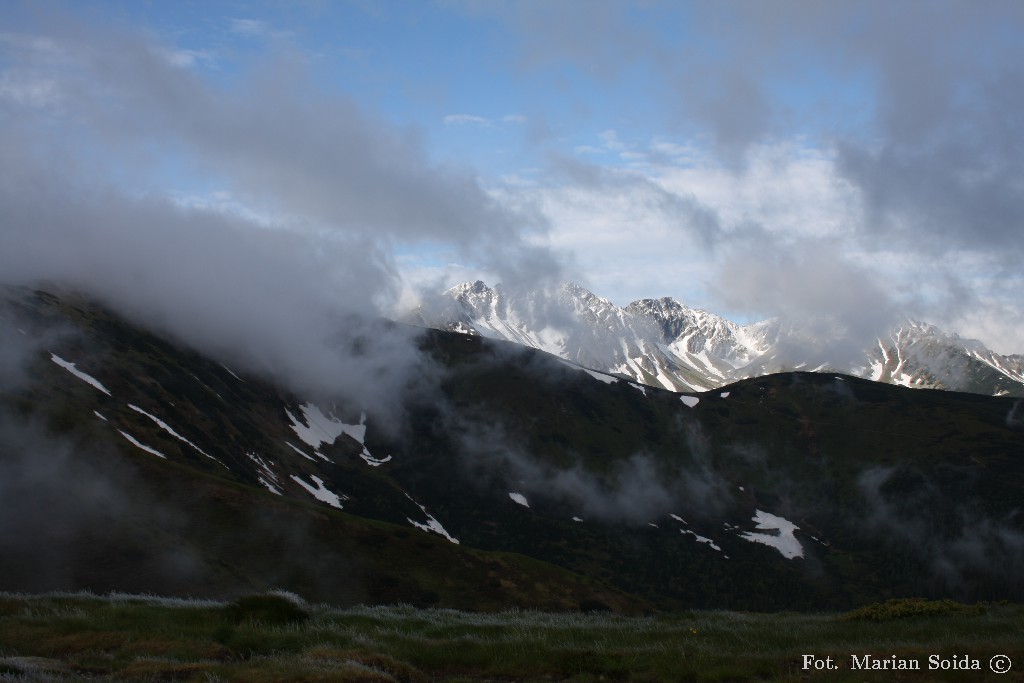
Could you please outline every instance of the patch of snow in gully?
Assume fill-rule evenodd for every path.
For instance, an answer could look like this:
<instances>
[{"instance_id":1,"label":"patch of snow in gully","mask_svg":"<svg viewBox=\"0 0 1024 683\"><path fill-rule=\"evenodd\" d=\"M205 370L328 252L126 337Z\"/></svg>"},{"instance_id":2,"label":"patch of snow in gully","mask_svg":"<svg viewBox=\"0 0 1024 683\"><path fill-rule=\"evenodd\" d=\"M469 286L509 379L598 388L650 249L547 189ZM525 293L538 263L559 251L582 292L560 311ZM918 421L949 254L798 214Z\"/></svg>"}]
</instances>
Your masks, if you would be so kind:
<instances>
[{"instance_id":1,"label":"patch of snow in gully","mask_svg":"<svg viewBox=\"0 0 1024 683\"><path fill-rule=\"evenodd\" d=\"M515 492L509 492L508 495L511 500L518 504L528 508L530 507L526 497L519 493Z\"/></svg>"},{"instance_id":2,"label":"patch of snow in gully","mask_svg":"<svg viewBox=\"0 0 1024 683\"><path fill-rule=\"evenodd\" d=\"M214 457L208 454L189 440L179 434L165 422L135 405L129 403L129 408L147 417L165 431L175 438L185 443L204 456L224 466L221 462Z\"/></svg>"},{"instance_id":3,"label":"patch of snow in gully","mask_svg":"<svg viewBox=\"0 0 1024 683\"><path fill-rule=\"evenodd\" d=\"M309 475L316 486L315 488L305 482L299 477L295 475L291 475L291 479L297 483L310 493L315 498L329 505L338 509L342 509L341 497L328 489L324 486L324 482L318 477L314 475Z\"/></svg>"},{"instance_id":4,"label":"patch of snow in gully","mask_svg":"<svg viewBox=\"0 0 1024 683\"><path fill-rule=\"evenodd\" d=\"M428 520L424 523L418 523L407 516L407 520L415 527L424 531L435 533L442 536L454 544L459 544L459 540L451 536L444 528L439 521L427 512L425 507L416 502L412 497L406 494L407 498L420 508Z\"/></svg>"},{"instance_id":5,"label":"patch of snow in gully","mask_svg":"<svg viewBox=\"0 0 1024 683\"><path fill-rule=\"evenodd\" d=\"M123 431L119 430L117 431L126 439L135 446L145 451L161 458L166 459L166 456L157 450L147 446L141 443L130 435Z\"/></svg>"},{"instance_id":6,"label":"patch of snow in gully","mask_svg":"<svg viewBox=\"0 0 1024 683\"><path fill-rule=\"evenodd\" d=\"M776 549L787 559L792 559L803 556L802 544L795 538L794 532L798 527L785 519L757 509L752 519L757 523L757 529L766 530L777 530L778 534L770 534L751 532L745 532L739 535L746 540L771 546Z\"/></svg>"},{"instance_id":7,"label":"patch of snow in gully","mask_svg":"<svg viewBox=\"0 0 1024 683\"><path fill-rule=\"evenodd\" d=\"M62 367L76 377L94 387L108 396L112 396L101 382L89 375L77 369L76 364L65 360L51 352L51 360L56 364Z\"/></svg>"}]
</instances>

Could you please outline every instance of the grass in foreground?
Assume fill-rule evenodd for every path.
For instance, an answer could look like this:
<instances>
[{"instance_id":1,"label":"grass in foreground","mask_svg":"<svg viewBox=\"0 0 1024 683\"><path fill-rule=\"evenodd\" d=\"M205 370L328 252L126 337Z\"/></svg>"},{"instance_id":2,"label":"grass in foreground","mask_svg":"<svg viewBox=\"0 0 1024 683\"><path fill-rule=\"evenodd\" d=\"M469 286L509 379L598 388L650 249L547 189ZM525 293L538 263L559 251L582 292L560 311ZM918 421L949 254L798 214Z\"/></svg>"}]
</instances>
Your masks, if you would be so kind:
<instances>
[{"instance_id":1,"label":"grass in foreground","mask_svg":"<svg viewBox=\"0 0 1024 683\"><path fill-rule=\"evenodd\" d=\"M796 681L809 680L834 681L1024 680L1024 605L966 606L948 602L897 601L842 615L699 612L639 617L600 614L516 612L482 614L401 607L366 607L343 610L307 605L287 595L252 596L228 603L117 595L55 594L40 596L0 594L0 680L53 681L87 679L214 681L580 681ZM867 654L883 660L908 659L920 662L921 671L851 671L851 656ZM982 670L928 669L930 655L978 659ZM989 660L999 653L1011 657L1013 670L1000 676L990 671ZM803 669L804 654L823 660L830 656L839 670Z\"/></svg>"}]
</instances>

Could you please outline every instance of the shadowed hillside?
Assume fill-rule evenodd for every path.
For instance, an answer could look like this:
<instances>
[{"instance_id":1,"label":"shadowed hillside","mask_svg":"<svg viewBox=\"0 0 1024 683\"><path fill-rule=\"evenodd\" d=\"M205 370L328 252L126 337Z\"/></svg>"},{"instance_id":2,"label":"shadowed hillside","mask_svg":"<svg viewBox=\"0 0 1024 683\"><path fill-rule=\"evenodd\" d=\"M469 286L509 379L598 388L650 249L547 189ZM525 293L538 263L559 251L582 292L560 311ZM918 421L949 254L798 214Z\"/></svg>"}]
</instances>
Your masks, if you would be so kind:
<instances>
[{"instance_id":1,"label":"shadowed hillside","mask_svg":"<svg viewBox=\"0 0 1024 683\"><path fill-rule=\"evenodd\" d=\"M439 331L421 332L414 370L387 416L370 413L351 399L361 388L349 386L337 395L300 395L226 358L214 360L76 296L9 289L3 316L2 448L0 589L34 591L90 589L223 597L274 587L337 605L393 603L486 610L508 608L643 610L705 607L761 610L843 608L892 597L922 595L973 600L1024 598L1024 521L1018 508L1024 484L1024 411L1018 399L901 388L839 375L790 373L743 381L710 393L683 395L584 370L532 349ZM408 328L378 323L379 338L339 339L339 344L386 344L388 335L412 335Z\"/></svg>"}]
</instances>

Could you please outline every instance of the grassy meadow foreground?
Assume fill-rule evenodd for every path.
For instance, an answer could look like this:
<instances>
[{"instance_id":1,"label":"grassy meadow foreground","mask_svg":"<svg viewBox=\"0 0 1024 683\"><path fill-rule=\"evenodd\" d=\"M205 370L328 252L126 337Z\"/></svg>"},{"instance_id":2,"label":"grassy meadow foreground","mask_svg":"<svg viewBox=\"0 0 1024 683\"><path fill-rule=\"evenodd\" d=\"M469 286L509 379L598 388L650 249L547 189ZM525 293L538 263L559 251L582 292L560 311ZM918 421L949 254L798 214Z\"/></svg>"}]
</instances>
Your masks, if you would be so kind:
<instances>
[{"instance_id":1,"label":"grassy meadow foreground","mask_svg":"<svg viewBox=\"0 0 1024 683\"><path fill-rule=\"evenodd\" d=\"M485 614L399 606L338 609L304 604L282 595L251 596L227 603L120 595L56 594L41 596L0 594L0 680L62 681L80 679L294 681L520 681L822 680L829 681L1024 680L1024 605L961 605L951 602L897 601L842 614L695 612L648 616L517 611ZM851 655L920 661L920 671L851 671ZM950 661L978 660L982 670L928 669L931 655ZM830 672L803 668L805 654L823 661L830 656L839 668ZM989 671L992 656L1008 655L1014 668L1002 676Z\"/></svg>"}]
</instances>

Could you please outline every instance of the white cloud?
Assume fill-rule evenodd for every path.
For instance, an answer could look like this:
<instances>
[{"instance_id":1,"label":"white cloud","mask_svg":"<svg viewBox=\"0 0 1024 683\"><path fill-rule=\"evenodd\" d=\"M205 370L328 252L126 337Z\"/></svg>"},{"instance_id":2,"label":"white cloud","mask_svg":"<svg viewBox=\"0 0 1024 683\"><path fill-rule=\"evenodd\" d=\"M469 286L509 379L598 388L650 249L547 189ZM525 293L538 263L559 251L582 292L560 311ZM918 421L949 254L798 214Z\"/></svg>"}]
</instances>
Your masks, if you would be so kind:
<instances>
[{"instance_id":1,"label":"white cloud","mask_svg":"<svg viewBox=\"0 0 1024 683\"><path fill-rule=\"evenodd\" d=\"M966 324L1018 352L1024 350L1024 332L1004 333L1021 318L1024 194L1024 117L1023 43L1008 39L1024 25L1024 4L995 2L983 13L966 3L945 3L941 12L924 11L922 3L812 3L782 0L771 3L702 3L677 13L672 3L650 4L640 11L628 3L609 2L581 15L573 3L483 3L480 10L500 18L518 40L519 59L535 71L572 66L588 75L599 98L629 100L629 110L608 116L614 125L574 149L575 156L552 162L565 185L537 191L555 225L550 240L568 244L570 235L582 240L575 248L596 282L609 279L606 263L632 282L668 282L667 268L647 266L674 258L682 266L725 259L745 237L756 237L773 258L804 241L833 241L828 259L838 259L835 271L891 283L884 295L926 319ZM658 139L646 146L635 142L649 135L643 102L624 97L622 71L640 65L652 75L656 126L688 132L685 141ZM716 219L705 246L679 253L677 242L663 241L673 211L692 216L695 202ZM600 116L601 100L574 91L583 113ZM658 29L684 19L688 39ZM867 309L877 305L866 287L860 303ZM594 245L617 254L614 263ZM617 296L598 284L599 294Z\"/></svg>"},{"instance_id":2,"label":"white cloud","mask_svg":"<svg viewBox=\"0 0 1024 683\"><path fill-rule=\"evenodd\" d=\"M696 163L681 164L673 161L660 165L652 172L656 182L671 193L688 193L714 209L726 226L737 226L756 221L768 232L794 236L839 238L851 235L864 221L858 191L838 175L834 158L822 150L810 149L793 142L758 146L750 152L746 168L736 172L717 164L706 157Z\"/></svg>"},{"instance_id":3,"label":"white cloud","mask_svg":"<svg viewBox=\"0 0 1024 683\"><path fill-rule=\"evenodd\" d=\"M397 393L408 387L419 356L406 331L384 334L375 319L400 294L394 262L398 249L440 243L460 259L490 267L504 279L534 283L557 277L558 260L526 240L529 231L544 228L530 216L498 205L471 171L433 162L415 128L393 125L380 113L314 81L313 74L286 54L240 65L236 80L226 89L201 70L178 68L149 34L54 20L47 23L53 41L7 39L0 42L6 96L0 99L0 206L5 219L0 234L0 280L25 284L58 283L76 289L204 351L284 381L295 392L313 396L348 391L386 423ZM62 101L45 117L13 100L44 102L46 89L28 87L50 77ZM365 346L364 339L374 339L371 350L346 353ZM168 187L183 187L176 198Z\"/></svg>"},{"instance_id":4,"label":"white cloud","mask_svg":"<svg viewBox=\"0 0 1024 683\"><path fill-rule=\"evenodd\" d=\"M503 124L522 125L527 122L527 118L523 115L515 114L504 115L498 119L494 119L477 115L463 113L444 115L443 122L447 126L458 125L472 125L485 128L496 127L499 122Z\"/></svg>"},{"instance_id":5,"label":"white cloud","mask_svg":"<svg viewBox=\"0 0 1024 683\"><path fill-rule=\"evenodd\" d=\"M209 62L213 59L211 53L205 50L175 49L160 49L159 53L170 65L181 68L191 68L202 62Z\"/></svg>"},{"instance_id":6,"label":"white cloud","mask_svg":"<svg viewBox=\"0 0 1024 683\"><path fill-rule=\"evenodd\" d=\"M840 318L848 329L864 332L885 325L903 313L976 338L1005 353L1024 351L1024 318L1019 305L1020 280L998 279L999 267L983 254L949 253L940 264L871 229L860 189L843 178L834 154L797 139L752 147L743 169L726 168L692 146L657 138L645 149L636 147L635 154L648 154L651 163L626 169L585 163L568 171L568 182L505 187L505 194L526 195L538 203L552 229L538 240L549 247L572 253L588 287L622 305L641 297L673 295L687 304L746 319L785 315L798 319L824 314ZM624 147L618 135L607 130L605 142Z\"/></svg>"},{"instance_id":7,"label":"white cloud","mask_svg":"<svg viewBox=\"0 0 1024 683\"><path fill-rule=\"evenodd\" d=\"M958 317L945 321L937 321L946 331L957 331L962 337L982 340L992 350L1003 355L1019 354L1024 355L1024 350L1021 343L1020 332L1024 327L1024 314L1019 307L1002 300L990 300Z\"/></svg>"},{"instance_id":8,"label":"white cloud","mask_svg":"<svg viewBox=\"0 0 1024 683\"><path fill-rule=\"evenodd\" d=\"M445 125L474 125L482 127L489 127L494 125L492 120L488 118L469 114L452 114L444 116L443 121Z\"/></svg>"},{"instance_id":9,"label":"white cloud","mask_svg":"<svg viewBox=\"0 0 1024 683\"><path fill-rule=\"evenodd\" d=\"M1020 150L1022 79L1018 44L995 42L975 50L994 24L1019 25L1020 11L1003 4L988 14L957 6L924 17L904 5L872 13L853 7L783 2L736 12L738 22L723 32L717 4L697 10L694 24L725 49L713 60L696 47L690 59L676 59L653 33L632 31L622 4L602 4L567 41L547 41L581 20L572 5L508 6L507 22L521 29L533 69L568 58L588 68L602 97L616 97L614 78L624 66L656 55L666 59L651 72L681 120L655 124L690 131L691 138L650 137L641 107L630 107L638 118L614 117L601 132L560 159L553 153L546 174L503 168L504 178L483 180L474 171L435 164L416 127L402 128L345 94L322 89L292 59L268 59L230 91L202 79L207 52L156 46L139 51L139 36L51 21L53 37L0 32L0 107L8 125L5 152L31 141L102 178L91 157L102 146L102 164L121 169L117 179L178 174L179 160L232 189L233 194L178 197L177 204L221 218L231 212L258 226L261 215L302 214L308 227L333 223L340 231L391 246L446 239L460 258L496 269L514 252L531 282L552 264L522 247L540 244L575 254L594 291L624 304L631 297L671 294L697 305L718 309L746 276L747 305L768 316L778 301L831 278L834 292L816 306L840 298L844 287L866 282L860 302L867 308L895 302L916 316L1023 351L1019 235L1024 167ZM565 141L559 123L531 110L530 120L520 113L449 113L442 124L485 135L524 131L523 166ZM809 56L819 56L800 96L824 98L847 86L865 97L858 121L792 100L771 76L788 75ZM259 18L236 18L226 23L234 38L257 38L269 47L295 47L292 37ZM174 147L178 157L159 170L141 156L160 146ZM850 18L866 21L862 40L831 41ZM547 235L532 232L533 204L553 227ZM599 103L578 90L579 111L600 117ZM419 263L432 278L459 273L441 264ZM49 127L32 108L52 106L55 120ZM824 269L803 265L801 258L823 260ZM552 111L569 102L554 96ZM816 93L819 79L834 84Z\"/></svg>"},{"instance_id":10,"label":"white cloud","mask_svg":"<svg viewBox=\"0 0 1024 683\"><path fill-rule=\"evenodd\" d=\"M699 151L693 145L686 145L656 137L651 141L650 148L652 154L669 158L676 162L685 160L690 161L696 160L699 156Z\"/></svg>"},{"instance_id":11,"label":"white cloud","mask_svg":"<svg viewBox=\"0 0 1024 683\"><path fill-rule=\"evenodd\" d=\"M626 146L619 140L617 132L614 130L605 130L597 136L602 140L602 142L605 148L612 151L620 151L626 149Z\"/></svg>"},{"instance_id":12,"label":"white cloud","mask_svg":"<svg viewBox=\"0 0 1024 683\"><path fill-rule=\"evenodd\" d=\"M1011 292L1001 291L982 302L978 285L969 280L985 266L948 253L939 267L895 242L888 244L882 231L869 229L862 192L837 167L836 154L799 138L750 147L740 168L723 166L691 142L656 137L643 144L623 140L618 131L609 128L598 135L601 146L577 146L575 154L638 162L629 166L602 166L579 160L575 169L566 164L567 184L541 174L509 174L492 197L521 217L523 206L536 206L552 228L547 234L524 234L525 244L575 256L582 283L622 305L640 297L672 295L692 305L725 313L764 317L788 311L806 316L835 302L837 311L867 324L888 319L896 308L937 324L960 325L965 332L1006 350L1024 351L1024 344L1011 324L1022 317ZM495 277L481 268L458 268L428 260L399 262L406 288L445 286L477 277L493 282ZM265 215L229 197L210 196L180 200L194 207L234 213L255 224L266 223ZM445 115L444 125L490 127L514 122L511 115L495 119L467 113ZM334 216L335 185L310 195L307 183L298 197L326 202L324 207L303 200L302 207L323 209L324 216ZM972 306L950 307L951 281L972 294ZM488 252L485 245L461 253L467 260ZM794 304L795 295L804 292L819 295ZM859 289L860 297L845 297L847 289ZM288 184L274 183L276 193ZM360 174L375 167L368 162Z\"/></svg>"},{"instance_id":13,"label":"white cloud","mask_svg":"<svg viewBox=\"0 0 1024 683\"><path fill-rule=\"evenodd\" d=\"M241 35L252 37L262 37L270 34L270 26L265 21L245 18L236 18L230 20L229 25L231 32Z\"/></svg>"},{"instance_id":14,"label":"white cloud","mask_svg":"<svg viewBox=\"0 0 1024 683\"><path fill-rule=\"evenodd\" d=\"M217 190L204 194L182 194L173 191L169 193L172 203L183 209L217 213L229 218L238 218L253 226L268 228L284 229L290 225L284 216L275 215L265 210L259 210L239 200L226 190Z\"/></svg>"},{"instance_id":15,"label":"white cloud","mask_svg":"<svg viewBox=\"0 0 1024 683\"><path fill-rule=\"evenodd\" d=\"M50 64L67 64L72 57L64 46L49 36L4 32L0 32L0 44L7 49L20 53L31 58L39 63Z\"/></svg>"},{"instance_id":16,"label":"white cloud","mask_svg":"<svg viewBox=\"0 0 1024 683\"><path fill-rule=\"evenodd\" d=\"M56 104L60 99L60 89L55 81L47 77L13 69L9 69L0 73L0 100L5 100L21 106L42 107Z\"/></svg>"}]
</instances>

